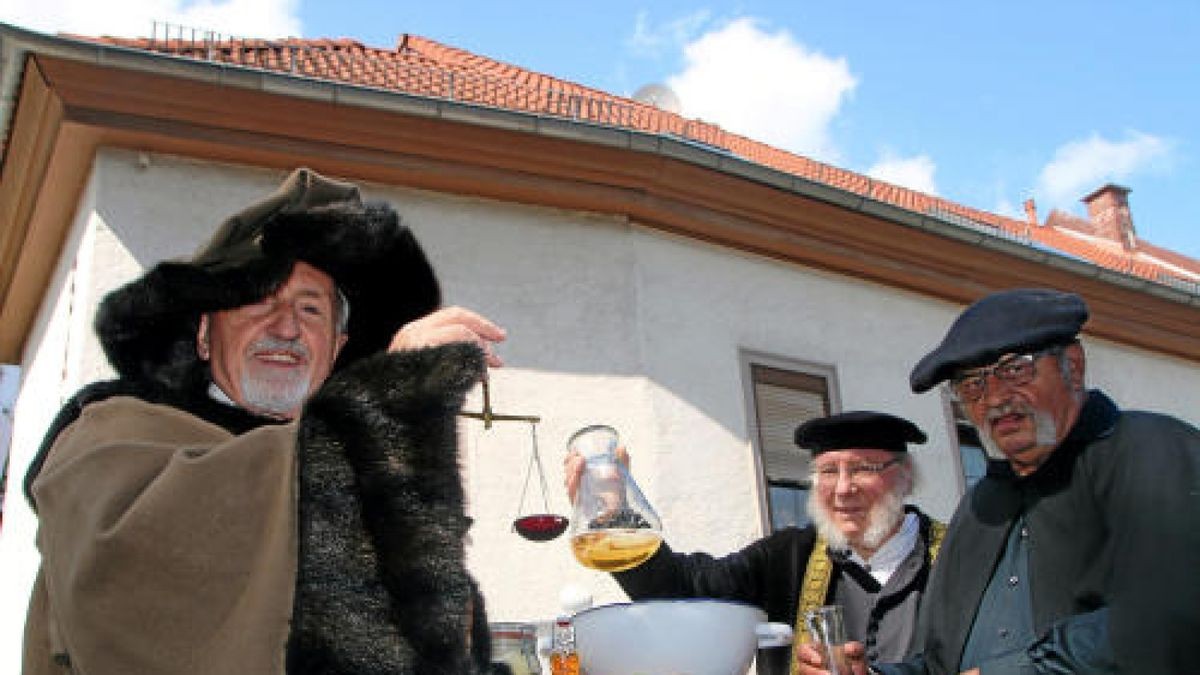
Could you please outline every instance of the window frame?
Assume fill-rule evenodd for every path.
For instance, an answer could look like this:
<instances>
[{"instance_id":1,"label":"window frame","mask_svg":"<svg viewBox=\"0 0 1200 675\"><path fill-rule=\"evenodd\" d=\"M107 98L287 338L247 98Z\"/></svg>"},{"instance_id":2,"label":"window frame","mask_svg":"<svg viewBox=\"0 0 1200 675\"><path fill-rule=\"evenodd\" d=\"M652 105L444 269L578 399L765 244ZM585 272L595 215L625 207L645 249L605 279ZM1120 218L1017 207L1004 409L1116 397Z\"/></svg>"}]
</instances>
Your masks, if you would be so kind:
<instances>
[{"instance_id":1,"label":"window frame","mask_svg":"<svg viewBox=\"0 0 1200 675\"><path fill-rule=\"evenodd\" d=\"M756 366L823 380L825 385L826 414L835 414L842 411L841 395L836 366L797 359L746 349L739 349L739 366L742 382L747 436L753 456L761 531L765 534L774 532L770 498L771 481L767 475L758 421L759 417L755 394L756 383L754 370ZM797 427L803 420L795 420ZM804 488L811 489L811 483Z\"/></svg>"},{"instance_id":2,"label":"window frame","mask_svg":"<svg viewBox=\"0 0 1200 675\"><path fill-rule=\"evenodd\" d=\"M953 394L948 386L940 386L939 389L943 405L947 437L953 445L953 452L948 453L954 465L954 477L957 496L960 500L972 486L967 484L966 468L963 458L963 445L960 440L960 422L965 425L971 425L969 421L959 404L955 402ZM983 453L984 461L988 460L987 455L981 444L975 446Z\"/></svg>"}]
</instances>

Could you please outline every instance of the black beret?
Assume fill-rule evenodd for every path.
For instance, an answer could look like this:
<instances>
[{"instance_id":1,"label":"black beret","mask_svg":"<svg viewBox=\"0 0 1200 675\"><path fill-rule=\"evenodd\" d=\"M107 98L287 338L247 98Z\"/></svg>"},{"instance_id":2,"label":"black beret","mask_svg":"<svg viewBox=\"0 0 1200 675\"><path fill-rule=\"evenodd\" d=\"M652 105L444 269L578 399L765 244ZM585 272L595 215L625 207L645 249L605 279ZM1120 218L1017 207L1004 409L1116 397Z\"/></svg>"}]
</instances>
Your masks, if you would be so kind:
<instances>
[{"instance_id":1,"label":"black beret","mask_svg":"<svg viewBox=\"0 0 1200 675\"><path fill-rule=\"evenodd\" d=\"M914 392L921 393L950 378L957 370L990 364L1005 354L1032 351L1056 345L1068 344L1074 340L1088 317L1087 306L1079 295L1048 289L1014 289L988 295L967 308L954 322L940 344L915 366L910 375L910 385Z\"/></svg>"},{"instance_id":2,"label":"black beret","mask_svg":"<svg viewBox=\"0 0 1200 675\"><path fill-rule=\"evenodd\" d=\"M853 411L810 420L800 425L795 431L795 444L812 452L814 456L827 451L845 449L879 449L897 452L907 452L907 443L923 443L928 439L920 428L908 420L890 414L868 411Z\"/></svg>"}]
</instances>

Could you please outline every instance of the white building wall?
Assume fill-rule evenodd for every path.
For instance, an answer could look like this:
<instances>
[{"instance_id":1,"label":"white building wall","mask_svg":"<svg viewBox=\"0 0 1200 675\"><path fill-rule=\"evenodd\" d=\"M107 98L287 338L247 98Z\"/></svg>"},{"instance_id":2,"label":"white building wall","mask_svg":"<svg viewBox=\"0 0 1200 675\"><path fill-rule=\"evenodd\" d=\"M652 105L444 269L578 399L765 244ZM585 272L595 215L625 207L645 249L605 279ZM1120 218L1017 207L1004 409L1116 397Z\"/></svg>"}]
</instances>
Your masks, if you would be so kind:
<instances>
[{"instance_id":1,"label":"white building wall","mask_svg":"<svg viewBox=\"0 0 1200 675\"><path fill-rule=\"evenodd\" d=\"M542 415L537 435L550 488L549 509L566 512L561 469L564 441L577 427L602 421L619 429L633 456L633 474L663 518L668 539L676 549L727 553L762 535L759 480L749 438L739 352L746 350L833 368L843 409L882 409L911 418L930 434L930 442L915 452L925 480L915 501L937 516L948 517L958 497L958 468L943 400L937 393L914 397L906 386L909 369L941 336L960 308L950 303L663 234L621 219L368 185L367 197L390 201L419 236L441 278L446 301L479 310L509 329L509 341L498 350L508 365L493 374L492 399L495 412ZM102 294L159 259L190 253L226 215L275 188L282 173L107 150L100 155L82 214L96 237L79 258L93 257L74 315L91 317ZM492 620L549 618L556 612L559 589L568 583L583 585L601 602L624 598L608 576L582 568L572 560L565 538L541 545L524 541L510 531L529 458L530 430L525 424L499 423L486 432L478 421L463 421L464 467L472 517L470 565L482 585ZM1092 382L1110 390L1121 404L1162 410L1195 422L1200 405L1200 368L1195 364L1090 339ZM63 371L73 374L68 391L108 371L91 332L48 331L62 294L60 281L45 309L27 356L22 400L59 401ZM16 444L27 462L51 411L19 403ZM526 502L537 503L541 497L535 474ZM0 611L22 613L23 600ZM467 406L479 409L477 392ZM31 398L52 390L55 398Z\"/></svg>"},{"instance_id":2,"label":"white building wall","mask_svg":"<svg viewBox=\"0 0 1200 675\"><path fill-rule=\"evenodd\" d=\"M15 403L9 471L5 494L3 531L0 535L0 566L5 582L0 585L0 672L20 673L20 648L29 591L40 560L33 542L36 531L36 520L25 499L22 484L27 467L36 453L45 430L61 405L81 383L82 355L89 324L80 314L82 284L78 281L91 267L94 247L96 182L94 174L83 192L80 204L64 245L64 254L59 260L21 362L21 386Z\"/></svg>"}]
</instances>

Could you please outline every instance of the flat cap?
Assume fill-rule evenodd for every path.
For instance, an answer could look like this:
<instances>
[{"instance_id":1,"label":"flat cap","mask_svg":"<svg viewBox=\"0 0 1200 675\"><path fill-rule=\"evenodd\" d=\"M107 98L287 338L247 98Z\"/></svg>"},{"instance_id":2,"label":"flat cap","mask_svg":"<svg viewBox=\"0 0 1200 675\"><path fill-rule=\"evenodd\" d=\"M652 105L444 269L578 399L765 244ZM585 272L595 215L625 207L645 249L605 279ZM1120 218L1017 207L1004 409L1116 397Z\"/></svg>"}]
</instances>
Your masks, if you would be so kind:
<instances>
[{"instance_id":1,"label":"flat cap","mask_svg":"<svg viewBox=\"0 0 1200 675\"><path fill-rule=\"evenodd\" d=\"M1088 309L1082 298L1073 293L1034 288L1006 290L989 295L972 304L956 319L939 345L919 361L910 374L910 385L914 392L921 393L950 378L957 370L990 364L1005 354L1030 351L1073 342L1088 317Z\"/></svg>"},{"instance_id":2,"label":"flat cap","mask_svg":"<svg viewBox=\"0 0 1200 675\"><path fill-rule=\"evenodd\" d=\"M897 452L907 452L907 443L923 444L927 439L926 434L911 421L889 414L870 411L852 411L806 421L795 430L795 442L799 447L809 450L814 456L827 451L846 449L879 449Z\"/></svg>"}]
</instances>

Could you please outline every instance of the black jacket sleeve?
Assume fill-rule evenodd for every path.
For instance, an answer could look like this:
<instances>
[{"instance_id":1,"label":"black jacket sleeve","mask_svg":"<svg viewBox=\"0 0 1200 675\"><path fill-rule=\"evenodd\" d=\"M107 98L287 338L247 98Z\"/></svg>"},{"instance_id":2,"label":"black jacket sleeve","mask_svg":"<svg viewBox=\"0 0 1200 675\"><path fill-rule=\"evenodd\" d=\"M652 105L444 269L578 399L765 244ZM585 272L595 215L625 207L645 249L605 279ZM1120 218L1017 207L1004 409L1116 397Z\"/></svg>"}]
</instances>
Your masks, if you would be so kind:
<instances>
[{"instance_id":1,"label":"black jacket sleeve","mask_svg":"<svg viewBox=\"0 0 1200 675\"><path fill-rule=\"evenodd\" d=\"M724 557L718 558L704 553L682 554L674 553L666 543L645 563L628 571L615 573L614 577L632 599L682 598L705 597L746 602L763 608L771 621L794 623L800 585L816 533L810 528L801 529L789 528L774 533Z\"/></svg>"}]
</instances>

